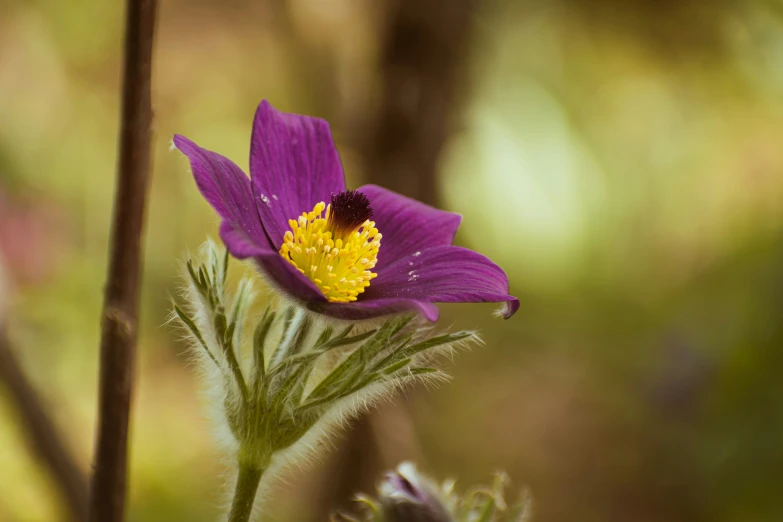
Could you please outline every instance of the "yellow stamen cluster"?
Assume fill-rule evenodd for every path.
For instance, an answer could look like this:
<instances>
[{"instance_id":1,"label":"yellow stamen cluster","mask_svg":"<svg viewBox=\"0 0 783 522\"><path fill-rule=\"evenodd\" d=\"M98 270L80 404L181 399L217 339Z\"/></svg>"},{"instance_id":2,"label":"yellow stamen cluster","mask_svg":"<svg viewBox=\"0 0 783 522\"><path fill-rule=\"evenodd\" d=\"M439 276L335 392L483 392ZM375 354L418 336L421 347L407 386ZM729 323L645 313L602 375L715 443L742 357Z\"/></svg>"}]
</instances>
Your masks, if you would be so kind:
<instances>
[{"instance_id":1,"label":"yellow stamen cluster","mask_svg":"<svg viewBox=\"0 0 783 522\"><path fill-rule=\"evenodd\" d=\"M382 236L375 227L375 222L367 220L354 230L342 230L331 221L331 206L320 201L311 212L304 212L295 220L288 220L292 230L286 232L279 253L313 282L320 289L330 302L351 302L370 285L370 281L378 275L371 271L375 266Z\"/></svg>"}]
</instances>

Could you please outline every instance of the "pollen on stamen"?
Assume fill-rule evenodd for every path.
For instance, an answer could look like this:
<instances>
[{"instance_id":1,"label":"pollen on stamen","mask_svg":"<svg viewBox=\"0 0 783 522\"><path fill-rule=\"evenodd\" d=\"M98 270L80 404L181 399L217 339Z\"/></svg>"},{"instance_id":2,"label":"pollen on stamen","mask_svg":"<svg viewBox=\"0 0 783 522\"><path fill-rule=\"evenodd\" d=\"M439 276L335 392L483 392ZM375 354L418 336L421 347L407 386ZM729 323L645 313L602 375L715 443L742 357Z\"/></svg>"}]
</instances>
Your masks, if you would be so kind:
<instances>
[{"instance_id":1,"label":"pollen on stamen","mask_svg":"<svg viewBox=\"0 0 783 522\"><path fill-rule=\"evenodd\" d=\"M331 302L353 302L370 285L370 281L378 275L370 270L375 267L382 236L370 219L372 212L367 197L357 191L346 191L332 196L329 206L323 202L317 203L311 212L304 212L295 218L289 220L290 230L285 232L280 254L312 281Z\"/></svg>"}]
</instances>

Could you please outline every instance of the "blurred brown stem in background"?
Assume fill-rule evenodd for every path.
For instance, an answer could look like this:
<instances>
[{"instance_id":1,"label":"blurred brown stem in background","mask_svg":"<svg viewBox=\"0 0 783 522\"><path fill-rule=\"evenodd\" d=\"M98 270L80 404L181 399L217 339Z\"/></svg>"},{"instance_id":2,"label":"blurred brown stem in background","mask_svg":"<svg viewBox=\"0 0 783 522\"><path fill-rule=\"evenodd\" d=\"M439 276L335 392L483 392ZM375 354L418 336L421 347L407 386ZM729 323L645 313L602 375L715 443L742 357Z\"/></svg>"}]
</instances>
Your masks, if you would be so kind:
<instances>
[{"instance_id":1,"label":"blurred brown stem in background","mask_svg":"<svg viewBox=\"0 0 783 522\"><path fill-rule=\"evenodd\" d=\"M131 394L134 374L140 265L145 204L148 188L152 113L150 89L154 30L157 6L156 0L128 0L126 6L126 20L118 168L110 248L110 259L102 318L98 423L89 518L90 522L116 522L124 520L124 511L127 471L127 452Z\"/></svg>"},{"instance_id":2,"label":"blurred brown stem in background","mask_svg":"<svg viewBox=\"0 0 783 522\"><path fill-rule=\"evenodd\" d=\"M437 203L436 171L438 159L452 129L459 105L459 93L477 2L470 0L392 0L388 9L388 23L380 59L382 86L380 106L373 126L359 145L366 162L367 182L377 184L432 205ZM356 422L329 475L333 491L327 500L326 510L342 507L359 491L370 491L381 470L395 465L402 459L423 460L410 415L405 405L398 399L397 404L381 408L377 413L365 417Z\"/></svg>"},{"instance_id":3,"label":"blurred brown stem in background","mask_svg":"<svg viewBox=\"0 0 783 522\"><path fill-rule=\"evenodd\" d=\"M58 429L49 415L41 398L31 383L27 378L15 356L5 328L0 324L0 380L4 383L10 398L19 415L25 434L25 439L33 451L49 470L69 512L71 521L78 522L85 520L87 514L88 496L87 480L62 438Z\"/></svg>"},{"instance_id":4,"label":"blurred brown stem in background","mask_svg":"<svg viewBox=\"0 0 783 522\"><path fill-rule=\"evenodd\" d=\"M366 135L368 139L360 145L367 164L368 182L381 184L386 188L433 205L437 203L436 173L437 162L458 114L460 85L471 36L471 27L479 3L474 0L392 0L389 10L389 24L385 40L381 47L382 96L375 125Z\"/></svg>"}]
</instances>

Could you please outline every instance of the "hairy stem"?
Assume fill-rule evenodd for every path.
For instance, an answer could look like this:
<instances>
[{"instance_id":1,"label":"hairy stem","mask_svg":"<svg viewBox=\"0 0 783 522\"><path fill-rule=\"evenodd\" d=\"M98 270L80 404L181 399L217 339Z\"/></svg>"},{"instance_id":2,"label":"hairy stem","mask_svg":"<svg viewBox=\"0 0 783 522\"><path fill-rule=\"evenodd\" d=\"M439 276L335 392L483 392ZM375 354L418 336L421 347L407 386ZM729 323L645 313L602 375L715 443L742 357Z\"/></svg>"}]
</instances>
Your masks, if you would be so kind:
<instances>
[{"instance_id":1,"label":"hairy stem","mask_svg":"<svg viewBox=\"0 0 783 522\"><path fill-rule=\"evenodd\" d=\"M237 482L231 508L227 522L249 522L255 498L261 479L264 470L250 465L240 464Z\"/></svg>"},{"instance_id":2,"label":"hairy stem","mask_svg":"<svg viewBox=\"0 0 783 522\"><path fill-rule=\"evenodd\" d=\"M157 0L127 0L122 93L122 101L117 178L110 245L110 259L103 306L100 358L98 425L89 517L89 522L120 522L124 519L129 421L135 358L140 271L144 214L148 185L152 115L150 86L151 80L153 40Z\"/></svg>"}]
</instances>

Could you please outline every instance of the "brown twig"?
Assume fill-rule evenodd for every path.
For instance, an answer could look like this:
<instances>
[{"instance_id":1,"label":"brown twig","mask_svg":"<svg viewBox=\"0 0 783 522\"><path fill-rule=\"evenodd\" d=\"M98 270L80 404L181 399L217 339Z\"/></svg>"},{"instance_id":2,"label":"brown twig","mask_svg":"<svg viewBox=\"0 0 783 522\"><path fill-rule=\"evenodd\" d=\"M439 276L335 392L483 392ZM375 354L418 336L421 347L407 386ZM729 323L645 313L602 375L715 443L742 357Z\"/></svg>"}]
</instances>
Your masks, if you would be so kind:
<instances>
[{"instance_id":1,"label":"brown twig","mask_svg":"<svg viewBox=\"0 0 783 522\"><path fill-rule=\"evenodd\" d=\"M132 384L134 375L140 264L145 204L148 186L152 114L150 86L154 29L157 4L156 0L126 0L126 23L118 168L110 249L110 259L103 307L100 365L98 432L95 453L89 518L90 522L118 522L123 521L127 471L127 451Z\"/></svg>"},{"instance_id":2,"label":"brown twig","mask_svg":"<svg viewBox=\"0 0 783 522\"><path fill-rule=\"evenodd\" d=\"M378 116L373 128L363 133L361 148L367 163L368 181L409 196L429 204L437 204L436 171L439 156L452 130L459 99L463 69L470 42L472 24L479 2L474 0L389 0L389 23L381 52L382 93Z\"/></svg>"},{"instance_id":3,"label":"brown twig","mask_svg":"<svg viewBox=\"0 0 783 522\"><path fill-rule=\"evenodd\" d=\"M62 438L58 429L48 414L41 398L27 378L15 356L5 329L0 324L0 381L4 382L10 398L21 419L21 423L26 433L25 439L30 445L34 453L47 467L53 477L73 521L78 522L85 520L88 502L86 477L77 464Z\"/></svg>"}]
</instances>

